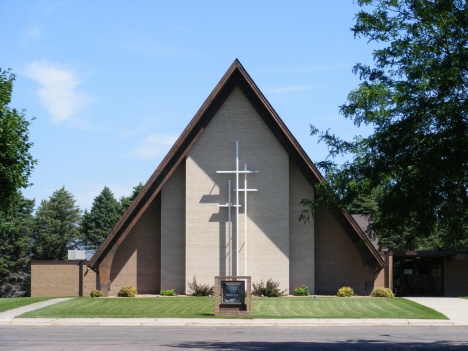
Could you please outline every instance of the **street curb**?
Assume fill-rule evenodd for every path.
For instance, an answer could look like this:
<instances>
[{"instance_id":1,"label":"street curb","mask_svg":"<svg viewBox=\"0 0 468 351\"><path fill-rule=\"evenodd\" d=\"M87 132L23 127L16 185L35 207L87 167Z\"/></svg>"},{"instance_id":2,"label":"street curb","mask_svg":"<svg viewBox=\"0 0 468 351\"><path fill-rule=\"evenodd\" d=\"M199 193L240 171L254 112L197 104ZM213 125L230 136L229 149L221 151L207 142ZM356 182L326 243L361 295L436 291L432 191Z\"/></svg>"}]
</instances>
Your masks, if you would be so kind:
<instances>
[{"instance_id":1,"label":"street curb","mask_svg":"<svg viewBox=\"0 0 468 351\"><path fill-rule=\"evenodd\" d=\"M16 318L14 319L0 319L0 325L35 325L39 326L43 325L84 326L193 326L212 327L219 326L244 327L249 326L305 327L347 326L441 326L468 325L464 324L454 323L450 320L399 319L234 319L190 319L168 318L155 319L153 318Z\"/></svg>"}]
</instances>

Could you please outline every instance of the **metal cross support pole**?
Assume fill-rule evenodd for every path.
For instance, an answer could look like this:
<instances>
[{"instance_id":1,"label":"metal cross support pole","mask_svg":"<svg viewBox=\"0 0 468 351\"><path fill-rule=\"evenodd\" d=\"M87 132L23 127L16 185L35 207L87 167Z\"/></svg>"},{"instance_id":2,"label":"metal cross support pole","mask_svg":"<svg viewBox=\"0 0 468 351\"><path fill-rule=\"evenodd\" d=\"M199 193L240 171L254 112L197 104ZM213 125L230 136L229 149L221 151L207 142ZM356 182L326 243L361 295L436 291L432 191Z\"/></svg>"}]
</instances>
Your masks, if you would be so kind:
<instances>
[{"instance_id":1,"label":"metal cross support pole","mask_svg":"<svg viewBox=\"0 0 468 351\"><path fill-rule=\"evenodd\" d=\"M228 207L229 215L229 254L228 252L229 260L229 275L231 275L231 224L231 207L236 207L236 244L237 248L236 261L236 275L239 275L239 261L238 257L239 253L239 209L242 205L239 204L239 191L244 191L244 204L245 208L244 215L245 244L245 266L244 268L246 276L247 272L247 191L257 191L257 189L247 189L247 173L259 173L256 171L248 171L246 164L244 168L244 172L239 170L239 164L238 141L236 141L236 171L217 171L217 173L225 173L236 174L236 188L232 190L236 192L236 204L234 205L231 204L230 187L230 180L228 184L229 198L229 203L225 205L217 205L220 207ZM239 174L244 173L244 189L239 189Z\"/></svg>"},{"instance_id":2,"label":"metal cross support pole","mask_svg":"<svg viewBox=\"0 0 468 351\"><path fill-rule=\"evenodd\" d=\"M244 275L248 276L247 275L247 195L248 191L258 191L258 189L248 189L247 184L247 166L245 163L244 168L245 171L244 176L244 189L234 189L232 190L239 191L243 191L244 193L244 237L245 241L244 246Z\"/></svg>"},{"instance_id":3,"label":"metal cross support pole","mask_svg":"<svg viewBox=\"0 0 468 351\"><path fill-rule=\"evenodd\" d=\"M218 207L227 207L228 209L228 267L229 277L231 274L231 237L232 239L231 230L231 207L237 207L236 205L232 205L231 200L231 180L228 180L228 203L226 204L218 204Z\"/></svg>"}]
</instances>

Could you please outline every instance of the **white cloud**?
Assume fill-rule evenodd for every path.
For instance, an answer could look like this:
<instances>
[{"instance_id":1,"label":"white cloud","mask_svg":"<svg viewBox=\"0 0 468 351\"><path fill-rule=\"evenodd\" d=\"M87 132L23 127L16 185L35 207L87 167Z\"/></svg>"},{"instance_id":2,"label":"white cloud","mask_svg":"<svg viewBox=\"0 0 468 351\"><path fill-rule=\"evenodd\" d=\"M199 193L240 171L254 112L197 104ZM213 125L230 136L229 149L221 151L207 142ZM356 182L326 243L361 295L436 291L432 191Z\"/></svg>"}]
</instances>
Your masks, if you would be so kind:
<instances>
[{"instance_id":1,"label":"white cloud","mask_svg":"<svg viewBox=\"0 0 468 351\"><path fill-rule=\"evenodd\" d=\"M52 116L52 122L57 123L65 120L71 117L89 105L91 98L76 91L76 88L80 82L74 73L67 67L60 65L54 65L44 62L34 62L28 65L25 69L25 75L42 85L38 92L41 102L44 107Z\"/></svg>"},{"instance_id":2,"label":"white cloud","mask_svg":"<svg viewBox=\"0 0 468 351\"><path fill-rule=\"evenodd\" d=\"M141 146L135 149L124 155L124 157L137 158L135 159L146 160L151 159L159 155L167 153L172 145L173 145L178 138L174 136L168 135L150 134L145 137Z\"/></svg>"},{"instance_id":3,"label":"white cloud","mask_svg":"<svg viewBox=\"0 0 468 351\"><path fill-rule=\"evenodd\" d=\"M311 90L314 88L310 86L291 86L289 87L280 88L274 89L268 89L267 92L273 93L280 94L298 91L306 91Z\"/></svg>"},{"instance_id":4,"label":"white cloud","mask_svg":"<svg viewBox=\"0 0 468 351\"><path fill-rule=\"evenodd\" d=\"M119 138L120 139L125 139L133 136L137 134L146 129L145 127L139 127L139 128L131 130L125 130L121 131Z\"/></svg>"}]
</instances>

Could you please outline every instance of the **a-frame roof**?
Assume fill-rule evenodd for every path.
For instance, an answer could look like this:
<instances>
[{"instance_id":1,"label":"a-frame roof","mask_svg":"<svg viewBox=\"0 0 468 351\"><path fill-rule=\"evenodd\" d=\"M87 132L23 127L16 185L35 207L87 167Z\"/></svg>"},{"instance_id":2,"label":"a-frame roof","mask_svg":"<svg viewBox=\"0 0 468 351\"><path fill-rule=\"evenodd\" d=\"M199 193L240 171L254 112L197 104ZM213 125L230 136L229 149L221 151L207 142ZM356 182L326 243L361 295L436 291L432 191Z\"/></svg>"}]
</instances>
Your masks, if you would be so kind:
<instances>
[{"instance_id":1,"label":"a-frame roof","mask_svg":"<svg viewBox=\"0 0 468 351\"><path fill-rule=\"evenodd\" d=\"M100 263L116 244L120 244L136 223L160 191L167 180L175 170L210 122L218 110L236 86L240 88L266 124L297 165L312 186L323 180L321 174L251 78L239 61L236 59L196 114L133 202L118 222L112 231L94 255L89 264L90 268L97 269ZM345 209L340 207L338 214L340 224L347 227L348 236L352 232L353 236L363 241L380 266L385 267L385 262L353 219Z\"/></svg>"}]
</instances>

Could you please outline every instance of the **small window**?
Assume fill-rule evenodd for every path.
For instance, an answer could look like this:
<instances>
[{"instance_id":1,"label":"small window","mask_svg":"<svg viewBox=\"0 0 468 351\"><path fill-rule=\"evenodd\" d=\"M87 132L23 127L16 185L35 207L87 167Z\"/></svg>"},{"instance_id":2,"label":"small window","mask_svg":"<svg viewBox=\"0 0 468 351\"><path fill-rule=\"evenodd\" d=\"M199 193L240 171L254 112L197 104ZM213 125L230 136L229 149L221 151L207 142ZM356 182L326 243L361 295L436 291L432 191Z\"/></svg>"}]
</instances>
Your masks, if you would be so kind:
<instances>
[{"instance_id":1,"label":"small window","mask_svg":"<svg viewBox=\"0 0 468 351\"><path fill-rule=\"evenodd\" d=\"M440 277L441 269L440 270L440 265L434 265L433 268L433 277Z\"/></svg>"},{"instance_id":2,"label":"small window","mask_svg":"<svg viewBox=\"0 0 468 351\"><path fill-rule=\"evenodd\" d=\"M404 274L406 274L411 275L412 273L412 269L404 269Z\"/></svg>"}]
</instances>

